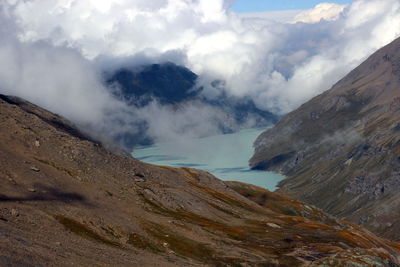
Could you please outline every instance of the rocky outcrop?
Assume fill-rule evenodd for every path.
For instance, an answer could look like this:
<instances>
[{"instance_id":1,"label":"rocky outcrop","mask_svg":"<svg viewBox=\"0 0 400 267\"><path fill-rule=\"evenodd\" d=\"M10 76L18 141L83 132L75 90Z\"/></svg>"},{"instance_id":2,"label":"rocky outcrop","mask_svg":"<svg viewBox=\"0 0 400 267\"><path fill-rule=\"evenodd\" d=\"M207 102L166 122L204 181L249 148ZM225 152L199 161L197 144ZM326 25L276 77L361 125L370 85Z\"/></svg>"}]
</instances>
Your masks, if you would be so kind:
<instances>
[{"instance_id":1,"label":"rocky outcrop","mask_svg":"<svg viewBox=\"0 0 400 267\"><path fill-rule=\"evenodd\" d=\"M5 266L219 266L342 266L356 264L376 266L395 266L399 263L400 245L378 237L358 226L336 219L318 209L277 193L272 193L257 187L238 183L225 183L205 172L184 168L179 169L146 164L129 157L110 152L100 144L88 139L65 120L20 99L0 96L0 265Z\"/></svg>"},{"instance_id":2,"label":"rocky outcrop","mask_svg":"<svg viewBox=\"0 0 400 267\"><path fill-rule=\"evenodd\" d=\"M301 200L313 204L332 214L360 224L377 233L396 240L400 240L400 175L400 138L399 134L400 116L400 38L378 51L329 90L311 100L282 118L275 127L263 133L255 142L255 153L250 162L252 168L282 172L288 177L279 184L280 191Z\"/></svg>"}]
</instances>

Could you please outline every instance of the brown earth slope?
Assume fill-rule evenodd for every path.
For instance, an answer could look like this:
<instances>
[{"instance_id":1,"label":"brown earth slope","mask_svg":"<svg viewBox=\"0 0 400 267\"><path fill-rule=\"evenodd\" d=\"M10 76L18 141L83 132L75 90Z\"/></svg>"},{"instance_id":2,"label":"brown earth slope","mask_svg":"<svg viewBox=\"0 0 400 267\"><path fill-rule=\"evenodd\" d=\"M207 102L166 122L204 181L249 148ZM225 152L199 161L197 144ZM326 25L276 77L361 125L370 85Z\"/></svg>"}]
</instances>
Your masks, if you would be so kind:
<instances>
[{"instance_id":1,"label":"brown earth slope","mask_svg":"<svg viewBox=\"0 0 400 267\"><path fill-rule=\"evenodd\" d=\"M388 238L400 241L400 38L378 51L329 90L313 99L282 118L274 128L263 133L255 142L255 153L250 162L252 168L278 171L286 174L288 178L279 183L280 191L298 199L315 205L332 214L361 225Z\"/></svg>"},{"instance_id":2,"label":"brown earth slope","mask_svg":"<svg viewBox=\"0 0 400 267\"><path fill-rule=\"evenodd\" d=\"M68 122L23 100L0 95L0 266L222 266L346 266L357 266L398 266L400 257L400 244L384 240L357 226L336 219L315 208L276 193L272 193L257 187L239 183L225 183L204 172L187 168L178 169L149 165L130 158L111 153L98 144L87 139Z\"/></svg>"}]
</instances>

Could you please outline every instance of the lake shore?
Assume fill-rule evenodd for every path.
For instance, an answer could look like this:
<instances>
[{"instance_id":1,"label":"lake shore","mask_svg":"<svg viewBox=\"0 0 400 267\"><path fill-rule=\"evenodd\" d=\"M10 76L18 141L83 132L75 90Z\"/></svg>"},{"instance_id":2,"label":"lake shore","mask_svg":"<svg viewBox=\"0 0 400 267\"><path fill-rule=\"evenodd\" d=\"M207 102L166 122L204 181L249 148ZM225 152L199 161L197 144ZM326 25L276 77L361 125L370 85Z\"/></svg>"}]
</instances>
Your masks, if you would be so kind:
<instances>
[{"instance_id":1,"label":"lake shore","mask_svg":"<svg viewBox=\"0 0 400 267\"><path fill-rule=\"evenodd\" d=\"M248 161L253 153L253 141L266 129L246 129L235 133L213 136L197 139L183 139L176 142L164 143L160 143L149 146L135 148L132 154L135 158L148 163L159 165L175 167L188 167L195 168L207 171L219 178L226 181L237 181L256 185L272 191L276 190L276 186L284 177L283 175L270 172L251 170L248 165Z\"/></svg>"}]
</instances>

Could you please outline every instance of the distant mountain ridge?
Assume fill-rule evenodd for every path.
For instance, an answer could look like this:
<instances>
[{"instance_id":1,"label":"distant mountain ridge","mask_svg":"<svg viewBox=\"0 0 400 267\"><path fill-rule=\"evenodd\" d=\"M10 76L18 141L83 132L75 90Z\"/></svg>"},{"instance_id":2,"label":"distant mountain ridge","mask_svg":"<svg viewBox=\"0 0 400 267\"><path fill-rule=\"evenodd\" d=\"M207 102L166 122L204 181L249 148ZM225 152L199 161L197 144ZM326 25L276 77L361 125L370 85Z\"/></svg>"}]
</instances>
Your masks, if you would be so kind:
<instances>
[{"instance_id":1,"label":"distant mountain ridge","mask_svg":"<svg viewBox=\"0 0 400 267\"><path fill-rule=\"evenodd\" d=\"M187 100L196 96L194 88L196 84L197 75L190 71L189 69L168 62L163 64L154 64L133 68L121 68L111 75L107 80L107 84L117 84L121 91L116 93L119 96L133 104L144 105L148 103L153 98L159 100L161 104L175 104Z\"/></svg>"},{"instance_id":2,"label":"distant mountain ridge","mask_svg":"<svg viewBox=\"0 0 400 267\"><path fill-rule=\"evenodd\" d=\"M161 105L166 105L173 106L176 111L187 105L195 104L210 108L210 110L215 109L225 114L228 119L224 122L230 121L232 123L220 123L219 127L222 133L230 133L237 130L237 126L242 127L246 127L248 121L251 121L251 127L264 127L272 124L277 121L277 116L270 112L259 109L250 98L237 99L229 96L223 92L219 97L213 99L209 99L202 95L203 88L197 86L198 76L187 68L170 62L165 63L145 65L137 67L123 67L114 71L104 75L105 82L112 91L116 97L135 107L141 107L145 106L154 100L158 101ZM151 139L140 136L133 136L128 138L132 143L145 144L151 143ZM212 86L218 87L222 86L225 82L216 80L212 82ZM139 125L144 129L146 125Z\"/></svg>"},{"instance_id":3,"label":"distant mountain ridge","mask_svg":"<svg viewBox=\"0 0 400 267\"><path fill-rule=\"evenodd\" d=\"M374 54L329 90L306 103L296 110L281 118L275 127L263 133L254 144L255 152L250 162L251 168L283 172L288 177L279 184L280 190L300 200L316 205L330 213L362 225L389 238L400 240L400 40L399 38Z\"/></svg>"}]
</instances>

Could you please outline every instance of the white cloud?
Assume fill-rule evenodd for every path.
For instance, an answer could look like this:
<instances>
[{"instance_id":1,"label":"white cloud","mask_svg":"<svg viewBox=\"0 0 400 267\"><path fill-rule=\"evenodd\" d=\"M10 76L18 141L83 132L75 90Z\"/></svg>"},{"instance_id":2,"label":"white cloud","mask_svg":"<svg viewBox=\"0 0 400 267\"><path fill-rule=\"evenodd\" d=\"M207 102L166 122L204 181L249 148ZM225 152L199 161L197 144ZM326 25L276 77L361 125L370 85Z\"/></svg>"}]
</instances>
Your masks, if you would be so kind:
<instances>
[{"instance_id":1,"label":"white cloud","mask_svg":"<svg viewBox=\"0 0 400 267\"><path fill-rule=\"evenodd\" d=\"M226 80L223 89L228 95L251 97L259 107L282 113L292 110L305 101L327 89L374 51L400 35L400 4L398 0L358 0L347 6L325 3L305 12L286 14L286 19L279 22L266 15L238 15L229 10L223 0L69 0L8 0L0 2L2 27L0 31L0 76L1 92L23 96L78 121L99 121L105 125L111 113L120 115L128 112L122 104L112 99L100 82L98 70L117 68L124 63L139 64L171 60L179 64L184 64L200 75L200 81L209 96L218 97L218 90L209 86L210 82L216 79ZM193 120L192 114L203 114L202 118L195 121L211 132L215 130L214 125L207 123L223 116L204 112L200 107L184 107L181 120ZM158 111L167 116L178 115L156 104ZM124 125L129 128L135 121L130 118ZM291 15L296 23L284 23ZM146 112L134 111L150 120ZM155 129L155 120L150 123L151 129ZM147 107L155 113L156 108ZM181 129L189 128L181 125Z\"/></svg>"},{"instance_id":2,"label":"white cloud","mask_svg":"<svg viewBox=\"0 0 400 267\"><path fill-rule=\"evenodd\" d=\"M307 23L314 23L322 21L320 20L332 21L337 20L344 10L347 5L341 5L333 3L320 3L322 4L318 4L315 8L301 12L301 13L296 15L292 21L289 23L296 23L300 22Z\"/></svg>"},{"instance_id":3,"label":"white cloud","mask_svg":"<svg viewBox=\"0 0 400 267\"><path fill-rule=\"evenodd\" d=\"M84 124L99 121L103 118L107 106L112 107L116 104L110 97L108 91L101 84L97 74L89 63L77 52L68 48L54 47L42 42L31 44L22 44L9 35L0 34L0 81L1 93L21 96L32 102L37 103L52 111L63 115L76 122Z\"/></svg>"},{"instance_id":4,"label":"white cloud","mask_svg":"<svg viewBox=\"0 0 400 267\"><path fill-rule=\"evenodd\" d=\"M281 23L288 23L294 20L295 17L300 14L304 12L304 10L284 10L282 11L269 11L259 12L245 13L241 13L237 14L242 18L245 19L247 18L264 20L268 20L275 21Z\"/></svg>"}]
</instances>

